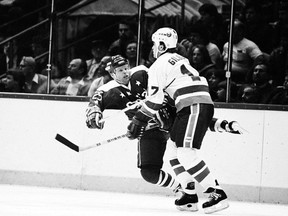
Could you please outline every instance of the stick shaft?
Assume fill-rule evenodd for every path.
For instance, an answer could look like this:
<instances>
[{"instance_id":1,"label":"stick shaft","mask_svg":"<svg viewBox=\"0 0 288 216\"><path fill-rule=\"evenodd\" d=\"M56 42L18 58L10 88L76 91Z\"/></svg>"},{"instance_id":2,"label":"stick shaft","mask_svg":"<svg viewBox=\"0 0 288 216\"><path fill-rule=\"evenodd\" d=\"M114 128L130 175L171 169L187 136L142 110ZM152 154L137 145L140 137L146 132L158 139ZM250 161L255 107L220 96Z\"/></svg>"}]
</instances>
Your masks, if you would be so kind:
<instances>
[{"instance_id":1,"label":"stick shaft","mask_svg":"<svg viewBox=\"0 0 288 216\"><path fill-rule=\"evenodd\" d=\"M107 144L114 141L121 139L128 136L126 135L128 134L123 134L118 136L105 140L104 140L100 142L85 146L79 147L79 151L83 151L93 148L106 144Z\"/></svg>"},{"instance_id":2,"label":"stick shaft","mask_svg":"<svg viewBox=\"0 0 288 216\"><path fill-rule=\"evenodd\" d=\"M80 151L84 151L95 147L100 146L104 144L111 143L109 142L115 141L122 138L127 137L127 134L123 134L106 140L96 143L85 146L80 147L77 145L73 143L63 136L59 134L57 134L55 138L56 140L65 145L73 150L78 152ZM103 119L99 121L102 122L106 121L106 120L117 116L121 113L125 113L128 110L133 109L142 104L144 100L140 100L129 106L125 108L110 116L103 118Z\"/></svg>"},{"instance_id":3,"label":"stick shaft","mask_svg":"<svg viewBox=\"0 0 288 216\"><path fill-rule=\"evenodd\" d=\"M92 144L84 146L79 146L73 143L63 136L59 134L57 134L55 138L56 140L73 150L77 152L83 151L100 146L117 140L121 139L128 136L126 135L128 134L124 134L116 136L112 138L108 139Z\"/></svg>"}]
</instances>

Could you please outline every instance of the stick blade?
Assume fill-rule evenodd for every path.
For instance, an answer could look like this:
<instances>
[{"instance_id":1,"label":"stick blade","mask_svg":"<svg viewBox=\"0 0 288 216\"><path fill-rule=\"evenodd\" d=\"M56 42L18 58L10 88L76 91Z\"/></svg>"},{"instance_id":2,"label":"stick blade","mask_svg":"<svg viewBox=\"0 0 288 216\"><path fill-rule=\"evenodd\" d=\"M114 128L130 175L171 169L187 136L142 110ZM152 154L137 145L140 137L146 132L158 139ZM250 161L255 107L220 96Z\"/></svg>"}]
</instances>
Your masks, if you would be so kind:
<instances>
[{"instance_id":1,"label":"stick blade","mask_svg":"<svg viewBox=\"0 0 288 216\"><path fill-rule=\"evenodd\" d=\"M79 146L76 145L61 135L60 134L56 134L56 135L55 139L66 146L73 150L77 152L79 152Z\"/></svg>"}]
</instances>

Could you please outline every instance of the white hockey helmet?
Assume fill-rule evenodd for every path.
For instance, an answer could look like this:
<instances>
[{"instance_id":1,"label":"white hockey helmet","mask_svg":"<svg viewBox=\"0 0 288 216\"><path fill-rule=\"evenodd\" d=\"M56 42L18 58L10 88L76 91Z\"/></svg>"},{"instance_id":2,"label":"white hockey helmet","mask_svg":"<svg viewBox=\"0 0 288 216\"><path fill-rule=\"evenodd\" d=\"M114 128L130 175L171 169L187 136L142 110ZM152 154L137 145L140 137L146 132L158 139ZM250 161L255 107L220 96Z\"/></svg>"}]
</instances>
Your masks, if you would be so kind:
<instances>
[{"instance_id":1,"label":"white hockey helmet","mask_svg":"<svg viewBox=\"0 0 288 216\"><path fill-rule=\"evenodd\" d=\"M171 48L175 48L177 47L178 37L177 32L173 29L168 27L164 27L159 29L152 35L152 40L157 51L157 53L162 53L166 51ZM155 53L153 54L155 55ZM153 56L155 57L157 56Z\"/></svg>"}]
</instances>

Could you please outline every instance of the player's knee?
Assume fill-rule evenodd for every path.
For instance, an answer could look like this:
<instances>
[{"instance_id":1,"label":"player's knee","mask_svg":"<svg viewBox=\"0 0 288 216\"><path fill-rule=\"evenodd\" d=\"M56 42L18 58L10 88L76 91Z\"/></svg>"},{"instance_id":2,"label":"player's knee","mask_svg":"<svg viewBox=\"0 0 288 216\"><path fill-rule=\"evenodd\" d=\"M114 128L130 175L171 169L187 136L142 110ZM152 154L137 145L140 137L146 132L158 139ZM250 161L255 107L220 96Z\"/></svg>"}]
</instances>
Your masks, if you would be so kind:
<instances>
[{"instance_id":1,"label":"player's knee","mask_svg":"<svg viewBox=\"0 0 288 216\"><path fill-rule=\"evenodd\" d=\"M181 147L183 148L177 148L177 154L178 158L180 155L180 157L193 158L193 159L197 157L197 153L196 149L191 148L187 148Z\"/></svg>"},{"instance_id":2,"label":"player's knee","mask_svg":"<svg viewBox=\"0 0 288 216\"><path fill-rule=\"evenodd\" d=\"M142 178L146 181L150 183L155 184L158 182L160 173L160 169L154 167L150 167L149 166L141 168L141 172Z\"/></svg>"},{"instance_id":3,"label":"player's knee","mask_svg":"<svg viewBox=\"0 0 288 216\"><path fill-rule=\"evenodd\" d=\"M198 158L196 149L188 148L178 148L177 151L177 157L182 164L186 167L186 166L190 167L192 162L193 164L195 160L196 161L200 158Z\"/></svg>"}]
</instances>

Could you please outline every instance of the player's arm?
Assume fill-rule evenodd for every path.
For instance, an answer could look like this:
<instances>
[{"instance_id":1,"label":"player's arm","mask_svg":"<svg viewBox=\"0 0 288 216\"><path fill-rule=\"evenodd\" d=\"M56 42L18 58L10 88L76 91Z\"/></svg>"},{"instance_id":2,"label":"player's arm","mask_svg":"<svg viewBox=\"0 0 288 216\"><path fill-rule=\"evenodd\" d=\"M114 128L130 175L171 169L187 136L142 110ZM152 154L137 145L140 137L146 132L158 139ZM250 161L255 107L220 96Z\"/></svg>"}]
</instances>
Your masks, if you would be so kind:
<instances>
[{"instance_id":1,"label":"player's arm","mask_svg":"<svg viewBox=\"0 0 288 216\"><path fill-rule=\"evenodd\" d=\"M165 94L164 102L163 105L156 114L156 116L155 117L159 124L160 125L160 129L166 131L170 131L170 128L171 130L173 124L176 117L176 109L174 101L170 98L168 94Z\"/></svg>"},{"instance_id":2,"label":"player's arm","mask_svg":"<svg viewBox=\"0 0 288 216\"><path fill-rule=\"evenodd\" d=\"M104 92L102 91L96 91L92 97L91 97L90 101L86 110L86 124L88 128L92 128L103 129L104 125L104 122L100 122L103 117L102 109L101 109L103 102L103 96Z\"/></svg>"},{"instance_id":3,"label":"player's arm","mask_svg":"<svg viewBox=\"0 0 288 216\"><path fill-rule=\"evenodd\" d=\"M164 89L166 81L166 74L165 76L166 70L162 68L164 67L160 61L158 64L154 64L154 66L151 66L148 73L148 85L147 92L148 94L145 101L142 105L142 107L138 110L130 123L128 127L127 137L130 139L135 139L141 137L147 125L149 120L154 119L159 109L163 106L164 98Z\"/></svg>"},{"instance_id":4,"label":"player's arm","mask_svg":"<svg viewBox=\"0 0 288 216\"><path fill-rule=\"evenodd\" d=\"M161 108L163 106L164 96L163 90L158 91L158 88L156 93L149 96L147 97L141 108L137 111L135 115L131 121L128 127L127 137L130 139L135 139L141 137L143 133L144 132L149 120L153 119Z\"/></svg>"},{"instance_id":5,"label":"player's arm","mask_svg":"<svg viewBox=\"0 0 288 216\"><path fill-rule=\"evenodd\" d=\"M148 86L148 96L147 96L145 101L142 105L142 107L138 110L128 126L127 138L131 139L135 139L141 137L149 121L154 118L163 105L164 99L164 93L162 89L155 85L152 85L150 89ZM148 82L149 84L150 79L150 77Z\"/></svg>"},{"instance_id":6,"label":"player's arm","mask_svg":"<svg viewBox=\"0 0 288 216\"><path fill-rule=\"evenodd\" d=\"M213 118L211 122L210 123L209 127L210 131L215 132L221 132L219 133L225 132L237 134L242 134L247 132L246 130L241 127L237 121L233 121L229 122L226 120L221 119Z\"/></svg>"}]
</instances>

